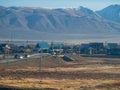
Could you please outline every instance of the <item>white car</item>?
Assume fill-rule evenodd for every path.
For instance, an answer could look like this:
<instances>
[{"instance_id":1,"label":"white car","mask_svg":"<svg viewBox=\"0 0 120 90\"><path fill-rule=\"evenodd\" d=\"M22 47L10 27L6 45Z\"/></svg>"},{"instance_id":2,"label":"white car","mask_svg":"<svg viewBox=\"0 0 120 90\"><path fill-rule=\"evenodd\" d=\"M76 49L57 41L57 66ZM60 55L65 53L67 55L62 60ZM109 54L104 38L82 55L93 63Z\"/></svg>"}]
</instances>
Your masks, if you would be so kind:
<instances>
[{"instance_id":1,"label":"white car","mask_svg":"<svg viewBox=\"0 0 120 90\"><path fill-rule=\"evenodd\" d=\"M19 59L23 59L23 56L19 56Z\"/></svg>"}]
</instances>

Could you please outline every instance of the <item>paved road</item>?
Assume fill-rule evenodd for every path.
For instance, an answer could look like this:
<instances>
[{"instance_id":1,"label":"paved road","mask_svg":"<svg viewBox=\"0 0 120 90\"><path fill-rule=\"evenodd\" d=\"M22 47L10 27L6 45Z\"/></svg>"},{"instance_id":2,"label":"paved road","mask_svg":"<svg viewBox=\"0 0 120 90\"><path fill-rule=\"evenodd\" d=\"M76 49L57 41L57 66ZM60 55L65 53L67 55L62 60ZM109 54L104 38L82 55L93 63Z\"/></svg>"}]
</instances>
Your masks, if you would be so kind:
<instances>
[{"instance_id":1,"label":"paved road","mask_svg":"<svg viewBox=\"0 0 120 90\"><path fill-rule=\"evenodd\" d=\"M5 63L13 62L23 60L29 59L30 58L31 59L44 57L50 55L46 53L37 53L35 54L30 55L30 57L29 58L17 59L13 58L15 59L8 59L0 60L0 64Z\"/></svg>"},{"instance_id":2,"label":"paved road","mask_svg":"<svg viewBox=\"0 0 120 90\"><path fill-rule=\"evenodd\" d=\"M22 59L3 59L5 60L0 60L0 64L5 63L14 62Z\"/></svg>"}]
</instances>

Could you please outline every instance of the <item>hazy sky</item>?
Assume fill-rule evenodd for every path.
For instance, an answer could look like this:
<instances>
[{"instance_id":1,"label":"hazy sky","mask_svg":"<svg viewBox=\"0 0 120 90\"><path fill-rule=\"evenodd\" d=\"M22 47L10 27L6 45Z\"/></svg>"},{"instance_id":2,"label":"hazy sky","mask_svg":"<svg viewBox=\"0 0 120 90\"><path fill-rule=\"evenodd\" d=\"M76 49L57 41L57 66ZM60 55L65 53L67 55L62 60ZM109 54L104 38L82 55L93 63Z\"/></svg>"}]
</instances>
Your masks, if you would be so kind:
<instances>
[{"instance_id":1,"label":"hazy sky","mask_svg":"<svg viewBox=\"0 0 120 90\"><path fill-rule=\"evenodd\" d=\"M32 7L36 7L51 8L76 8L80 6L83 6L93 10L98 10L103 8L112 4L120 4L120 0L0 0L0 5L3 6L8 6L6 7L13 6L23 6Z\"/></svg>"}]
</instances>

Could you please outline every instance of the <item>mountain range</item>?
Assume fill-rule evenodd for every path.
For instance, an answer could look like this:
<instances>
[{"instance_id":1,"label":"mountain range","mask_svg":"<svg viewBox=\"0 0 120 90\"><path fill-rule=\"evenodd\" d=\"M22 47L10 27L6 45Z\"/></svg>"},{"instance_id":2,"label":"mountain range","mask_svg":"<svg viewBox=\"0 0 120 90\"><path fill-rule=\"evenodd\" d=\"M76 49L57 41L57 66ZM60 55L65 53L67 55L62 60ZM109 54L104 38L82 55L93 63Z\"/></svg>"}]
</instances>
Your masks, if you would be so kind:
<instances>
[{"instance_id":1,"label":"mountain range","mask_svg":"<svg viewBox=\"0 0 120 90\"><path fill-rule=\"evenodd\" d=\"M6 7L0 6L0 38L3 39L8 39L12 37L12 38L19 39L40 40L60 40L79 39L86 39L93 38L91 39L103 38L107 38L118 35L119 37L120 29L120 6L118 5L112 5L102 9L104 10L96 11L96 12L84 7L74 8L70 8L64 9L60 8L56 9L38 8L34 7Z\"/></svg>"},{"instance_id":2,"label":"mountain range","mask_svg":"<svg viewBox=\"0 0 120 90\"><path fill-rule=\"evenodd\" d=\"M114 5L111 5L101 10L95 12L97 13L104 18L108 20L109 20L120 23L120 5L116 5L118 4Z\"/></svg>"}]
</instances>

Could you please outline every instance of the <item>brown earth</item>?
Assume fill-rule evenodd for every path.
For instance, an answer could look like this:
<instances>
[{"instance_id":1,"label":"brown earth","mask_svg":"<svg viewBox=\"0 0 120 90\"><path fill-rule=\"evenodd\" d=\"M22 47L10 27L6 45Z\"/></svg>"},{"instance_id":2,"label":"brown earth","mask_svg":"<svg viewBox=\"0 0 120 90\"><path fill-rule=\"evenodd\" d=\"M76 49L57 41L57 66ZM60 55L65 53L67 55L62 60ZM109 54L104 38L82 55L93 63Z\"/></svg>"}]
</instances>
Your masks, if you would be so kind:
<instances>
[{"instance_id":1,"label":"brown earth","mask_svg":"<svg viewBox=\"0 0 120 90\"><path fill-rule=\"evenodd\" d=\"M22 60L10 63L0 64L0 85L4 87L11 87L24 89L23 88L29 89L27 88L31 89L50 90L54 89L59 90L120 90L120 58L107 58L87 57L83 57L79 55L75 55L73 56L68 56L74 61L68 62L63 60L63 59L56 56L48 56L41 59L32 59Z\"/></svg>"}]
</instances>

